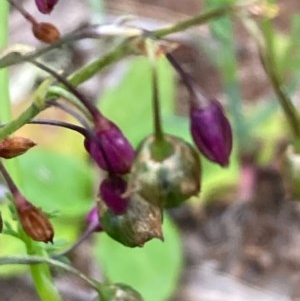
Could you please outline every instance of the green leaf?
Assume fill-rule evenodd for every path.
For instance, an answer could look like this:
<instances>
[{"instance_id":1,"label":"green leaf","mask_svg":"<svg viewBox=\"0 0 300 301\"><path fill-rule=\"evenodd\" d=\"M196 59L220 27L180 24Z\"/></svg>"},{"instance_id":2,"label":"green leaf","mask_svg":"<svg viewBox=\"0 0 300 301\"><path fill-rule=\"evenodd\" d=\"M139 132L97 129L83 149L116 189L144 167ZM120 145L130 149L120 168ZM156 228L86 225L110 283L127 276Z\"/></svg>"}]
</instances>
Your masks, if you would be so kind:
<instances>
[{"instance_id":1,"label":"green leaf","mask_svg":"<svg viewBox=\"0 0 300 301\"><path fill-rule=\"evenodd\" d=\"M35 205L42 208L46 212L58 211L59 215L63 215L68 217L79 216L88 211L91 205L93 186L91 168L81 160L69 155L52 152L44 150L36 150L31 151L20 157L20 166L22 173L23 182L22 184L24 195Z\"/></svg>"},{"instance_id":2,"label":"green leaf","mask_svg":"<svg viewBox=\"0 0 300 301\"><path fill-rule=\"evenodd\" d=\"M98 237L94 251L96 257L109 281L123 283L130 286L139 292L143 297L145 301L159 301L168 300L172 293L176 289L178 280L182 269L183 261L182 247L179 235L174 225L166 215L164 221L164 231L165 243L158 240L153 240L149 242L142 248L127 248L113 240L104 234Z\"/></svg>"},{"instance_id":3,"label":"green leaf","mask_svg":"<svg viewBox=\"0 0 300 301\"><path fill-rule=\"evenodd\" d=\"M153 119L152 115L151 96L152 98L150 65L147 59L140 58L133 61L126 75L121 83L116 87L107 91L101 98L101 109L104 114L115 122L124 132L130 141L136 145L147 135L152 132L153 127L152 124ZM164 118L173 112L174 96L174 74L168 62L164 59L159 59L158 65L159 89L160 93L162 116Z\"/></svg>"}]
</instances>

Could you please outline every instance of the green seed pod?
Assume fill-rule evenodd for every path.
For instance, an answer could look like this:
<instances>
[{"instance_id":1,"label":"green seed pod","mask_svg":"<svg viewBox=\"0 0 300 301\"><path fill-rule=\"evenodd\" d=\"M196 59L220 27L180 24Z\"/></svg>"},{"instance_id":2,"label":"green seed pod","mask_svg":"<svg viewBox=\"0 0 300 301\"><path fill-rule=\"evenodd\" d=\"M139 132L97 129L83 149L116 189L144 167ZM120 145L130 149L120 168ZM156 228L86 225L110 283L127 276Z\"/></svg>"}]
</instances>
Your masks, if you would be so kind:
<instances>
[{"instance_id":1,"label":"green seed pod","mask_svg":"<svg viewBox=\"0 0 300 301\"><path fill-rule=\"evenodd\" d=\"M98 204L100 220L103 230L110 236L117 241L128 247L142 247L145 243L153 238L163 239L162 230L162 214L161 209L147 202L137 193L134 193L130 196L128 206L125 213L121 215L118 215L108 208L104 202L101 199Z\"/></svg>"},{"instance_id":2,"label":"green seed pod","mask_svg":"<svg viewBox=\"0 0 300 301\"><path fill-rule=\"evenodd\" d=\"M161 208L169 208L178 206L190 197L199 193L200 189L200 184L201 168L199 156L195 149L189 144L180 138L170 135L164 135L165 144L161 146L160 150L152 134L142 142L138 150L136 159L133 165L127 192L129 195L131 191L136 191L149 202Z\"/></svg>"}]
</instances>

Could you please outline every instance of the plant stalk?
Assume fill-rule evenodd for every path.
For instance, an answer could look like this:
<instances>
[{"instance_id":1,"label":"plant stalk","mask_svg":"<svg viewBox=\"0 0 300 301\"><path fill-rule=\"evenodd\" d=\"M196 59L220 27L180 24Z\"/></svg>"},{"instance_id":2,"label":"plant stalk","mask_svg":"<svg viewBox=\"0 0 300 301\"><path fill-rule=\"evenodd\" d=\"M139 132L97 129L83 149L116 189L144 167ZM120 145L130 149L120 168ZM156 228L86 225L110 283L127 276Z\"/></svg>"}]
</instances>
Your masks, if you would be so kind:
<instances>
[{"instance_id":1,"label":"plant stalk","mask_svg":"<svg viewBox=\"0 0 300 301\"><path fill-rule=\"evenodd\" d=\"M281 106L283 110L292 132L295 140L293 144L296 152L300 154L300 120L298 115L297 110L290 98L288 94L283 87L282 80L279 75L274 50L275 52L274 43L274 35L273 30L271 24L269 20L264 20L261 24L262 33L264 40L264 44L258 43L261 61L263 66L272 86Z\"/></svg>"},{"instance_id":2,"label":"plant stalk","mask_svg":"<svg viewBox=\"0 0 300 301\"><path fill-rule=\"evenodd\" d=\"M88 277L84 274L78 270L60 261L37 255L30 255L28 256L14 256L0 257L0 265L15 264L23 264L33 266L31 267L37 266L41 264L47 264L51 266L59 268L76 275L87 283L98 292L103 284L100 283L95 280ZM42 300L53 301L57 299L51 299L51 295L48 295L47 298L46 298Z\"/></svg>"},{"instance_id":3,"label":"plant stalk","mask_svg":"<svg viewBox=\"0 0 300 301\"><path fill-rule=\"evenodd\" d=\"M232 13L235 11L235 6L231 5L225 5L227 6L220 7L209 11L191 18L189 18L180 22L176 23L172 25L152 32L152 35L157 38L162 38L168 35L183 31L188 29L194 26L196 26L207 23L212 20L219 18Z\"/></svg>"}]
</instances>

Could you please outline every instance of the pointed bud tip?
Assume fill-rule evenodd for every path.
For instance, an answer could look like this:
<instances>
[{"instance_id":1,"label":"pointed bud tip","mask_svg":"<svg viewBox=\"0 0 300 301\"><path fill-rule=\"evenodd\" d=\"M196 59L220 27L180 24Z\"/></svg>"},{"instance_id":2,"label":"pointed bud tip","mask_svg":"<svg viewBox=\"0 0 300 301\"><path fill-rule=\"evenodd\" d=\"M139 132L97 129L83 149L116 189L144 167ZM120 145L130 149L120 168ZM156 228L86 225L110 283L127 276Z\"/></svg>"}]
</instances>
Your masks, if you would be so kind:
<instances>
[{"instance_id":1,"label":"pointed bud tip","mask_svg":"<svg viewBox=\"0 0 300 301\"><path fill-rule=\"evenodd\" d=\"M165 241L164 236L162 230L162 228L160 228L161 229L156 232L157 233L152 234L155 235L153 237L158 239L162 241L163 243Z\"/></svg>"}]
</instances>

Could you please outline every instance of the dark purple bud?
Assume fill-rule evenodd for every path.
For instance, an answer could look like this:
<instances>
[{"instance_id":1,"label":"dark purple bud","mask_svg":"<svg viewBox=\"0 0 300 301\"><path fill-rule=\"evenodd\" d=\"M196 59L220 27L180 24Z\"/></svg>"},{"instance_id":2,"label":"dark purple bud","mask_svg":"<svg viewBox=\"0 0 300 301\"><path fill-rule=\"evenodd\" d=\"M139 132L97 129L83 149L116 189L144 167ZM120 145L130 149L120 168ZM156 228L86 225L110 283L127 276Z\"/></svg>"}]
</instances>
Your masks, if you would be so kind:
<instances>
[{"instance_id":1,"label":"dark purple bud","mask_svg":"<svg viewBox=\"0 0 300 301\"><path fill-rule=\"evenodd\" d=\"M58 0L35 0L36 4L37 7L40 12L44 14L50 14L52 11L55 5L57 4Z\"/></svg>"},{"instance_id":2,"label":"dark purple bud","mask_svg":"<svg viewBox=\"0 0 300 301\"><path fill-rule=\"evenodd\" d=\"M105 121L98 124L95 129L97 137L97 141L89 138L85 138L84 145L86 149L93 158L98 165L104 170L119 174L125 174L129 172L131 168L135 155L134 150L129 142L118 127L110 121L106 120Z\"/></svg>"},{"instance_id":3,"label":"dark purple bud","mask_svg":"<svg viewBox=\"0 0 300 301\"><path fill-rule=\"evenodd\" d=\"M222 108L218 101L214 100L205 106L192 107L190 113L190 119L191 121L190 126L193 139L200 152L208 159L213 162L220 164L222 166L227 166L229 163L229 159L232 148L232 132L230 124L224 113Z\"/></svg>"},{"instance_id":4,"label":"dark purple bud","mask_svg":"<svg viewBox=\"0 0 300 301\"><path fill-rule=\"evenodd\" d=\"M110 210L115 214L118 215L124 214L128 206L128 199L122 196L125 192L127 188L127 184L122 178L114 176L115 177L108 178L102 181L99 188L99 196Z\"/></svg>"},{"instance_id":5,"label":"dark purple bud","mask_svg":"<svg viewBox=\"0 0 300 301\"><path fill-rule=\"evenodd\" d=\"M89 212L86 217L86 224L87 224L89 228L93 228L94 230L92 231L96 232L99 232L103 230L103 229L100 223L98 209L97 207L93 207Z\"/></svg>"}]
</instances>

